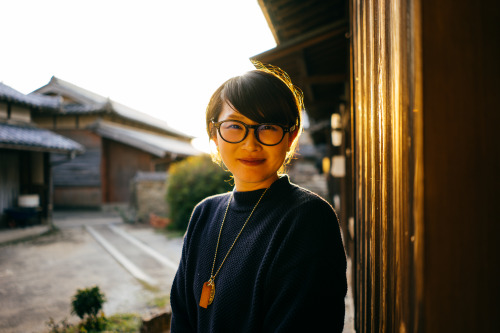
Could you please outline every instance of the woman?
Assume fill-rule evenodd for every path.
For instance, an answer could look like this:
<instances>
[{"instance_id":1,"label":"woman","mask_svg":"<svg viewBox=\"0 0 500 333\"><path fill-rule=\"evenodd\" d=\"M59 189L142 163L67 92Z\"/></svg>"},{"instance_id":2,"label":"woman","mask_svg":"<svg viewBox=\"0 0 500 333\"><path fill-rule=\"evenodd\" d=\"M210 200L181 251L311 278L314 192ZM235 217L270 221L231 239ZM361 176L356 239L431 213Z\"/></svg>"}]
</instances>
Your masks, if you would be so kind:
<instances>
[{"instance_id":1,"label":"woman","mask_svg":"<svg viewBox=\"0 0 500 333\"><path fill-rule=\"evenodd\" d=\"M332 207L316 194L290 183L288 176L282 174L285 165L293 155L301 128L302 97L285 73L276 68L267 68L261 65L258 69L228 80L211 97L206 114L207 132L218 148L215 159L222 163L232 174L235 186L232 192L206 198L194 208L185 238L181 262L172 287L171 297L172 317L171 332L340 332L344 322L344 299L346 292L346 260L337 217Z\"/></svg>"}]
</instances>

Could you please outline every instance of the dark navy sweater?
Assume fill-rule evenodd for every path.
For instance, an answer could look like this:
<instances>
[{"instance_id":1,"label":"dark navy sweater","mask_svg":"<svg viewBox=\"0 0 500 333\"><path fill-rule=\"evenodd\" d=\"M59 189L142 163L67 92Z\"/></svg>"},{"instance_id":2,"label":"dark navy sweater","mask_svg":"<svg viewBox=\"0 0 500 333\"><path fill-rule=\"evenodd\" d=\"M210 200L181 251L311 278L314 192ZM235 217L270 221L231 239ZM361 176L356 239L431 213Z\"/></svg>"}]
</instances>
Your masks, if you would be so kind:
<instances>
[{"instance_id":1,"label":"dark navy sweater","mask_svg":"<svg viewBox=\"0 0 500 333\"><path fill-rule=\"evenodd\" d=\"M198 204L194 209L185 238L181 261L172 287L171 296L172 317L171 332L231 332L342 332L344 320L344 298L347 290L346 275L346 259L337 217L332 207L316 194L290 183L288 176L283 176L272 185L262 199L215 279L215 295L213 303L205 309L199 306L203 283L209 280L219 232L230 193L209 197ZM218 268L227 252L264 190L246 192L235 192L222 231L214 273Z\"/></svg>"}]
</instances>

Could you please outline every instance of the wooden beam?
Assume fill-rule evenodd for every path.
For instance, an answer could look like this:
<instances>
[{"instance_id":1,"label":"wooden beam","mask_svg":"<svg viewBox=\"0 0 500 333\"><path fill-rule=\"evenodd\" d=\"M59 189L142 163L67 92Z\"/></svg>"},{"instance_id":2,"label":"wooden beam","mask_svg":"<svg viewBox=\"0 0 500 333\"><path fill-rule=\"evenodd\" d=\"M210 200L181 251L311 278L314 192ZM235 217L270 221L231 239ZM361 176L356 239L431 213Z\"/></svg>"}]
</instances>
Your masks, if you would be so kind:
<instances>
[{"instance_id":1,"label":"wooden beam","mask_svg":"<svg viewBox=\"0 0 500 333\"><path fill-rule=\"evenodd\" d=\"M299 69L301 78L299 80L301 81L301 85L304 93L309 101L314 102L315 98L314 93L310 84L304 79L308 77L308 75L307 62L305 58L304 49L302 49L300 53L301 56L297 58L297 65Z\"/></svg>"},{"instance_id":2,"label":"wooden beam","mask_svg":"<svg viewBox=\"0 0 500 333\"><path fill-rule=\"evenodd\" d=\"M308 76L301 79L301 81L305 84L309 85L316 84L326 84L339 83L347 81L347 78L346 74L327 74L325 75L318 75Z\"/></svg>"},{"instance_id":3,"label":"wooden beam","mask_svg":"<svg viewBox=\"0 0 500 333\"><path fill-rule=\"evenodd\" d=\"M265 1L263 0L258 0L258 3L270 29L273 35L274 39L277 44L279 44L279 41L277 33L275 28L274 27L274 23L270 16L268 8L265 4Z\"/></svg>"},{"instance_id":4,"label":"wooden beam","mask_svg":"<svg viewBox=\"0 0 500 333\"><path fill-rule=\"evenodd\" d=\"M335 23L309 33L301 35L301 37L286 43L281 44L270 50L254 56L250 58L252 59L258 60L264 63L271 63L276 60L300 51L306 48L331 38L342 38L348 31L348 22L343 20Z\"/></svg>"}]
</instances>

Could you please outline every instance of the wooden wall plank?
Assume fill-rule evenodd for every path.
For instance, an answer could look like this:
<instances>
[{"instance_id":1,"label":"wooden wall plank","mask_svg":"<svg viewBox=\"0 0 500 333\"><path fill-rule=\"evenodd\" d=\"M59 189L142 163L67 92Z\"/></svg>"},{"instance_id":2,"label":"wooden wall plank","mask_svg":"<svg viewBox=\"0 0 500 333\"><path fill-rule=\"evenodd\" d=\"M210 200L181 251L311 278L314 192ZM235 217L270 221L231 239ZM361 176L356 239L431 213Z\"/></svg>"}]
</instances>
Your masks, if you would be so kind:
<instances>
[{"instance_id":1,"label":"wooden wall plank","mask_svg":"<svg viewBox=\"0 0 500 333\"><path fill-rule=\"evenodd\" d=\"M131 187L130 183L138 171L154 171L153 156L150 154L127 145L111 140L103 139L103 143L105 147L106 157L106 174L107 192L106 203L130 203L131 197Z\"/></svg>"},{"instance_id":2,"label":"wooden wall plank","mask_svg":"<svg viewBox=\"0 0 500 333\"><path fill-rule=\"evenodd\" d=\"M499 2L490 0L478 2L442 0L422 2L422 63L423 67L425 206L425 306L426 332L493 332L499 330L495 319L500 312L498 276L500 272L500 214L497 207L500 199L500 141L498 137L500 118L498 99L500 68L500 39Z\"/></svg>"}]
</instances>

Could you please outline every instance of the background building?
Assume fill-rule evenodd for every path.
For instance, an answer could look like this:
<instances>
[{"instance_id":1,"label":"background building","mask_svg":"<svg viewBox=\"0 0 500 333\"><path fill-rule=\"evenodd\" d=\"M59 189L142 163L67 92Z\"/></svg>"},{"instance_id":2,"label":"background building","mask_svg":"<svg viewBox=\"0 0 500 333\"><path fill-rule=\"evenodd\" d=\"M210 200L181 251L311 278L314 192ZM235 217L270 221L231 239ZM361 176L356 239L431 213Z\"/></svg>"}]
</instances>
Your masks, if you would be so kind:
<instances>
[{"instance_id":1,"label":"background building","mask_svg":"<svg viewBox=\"0 0 500 333\"><path fill-rule=\"evenodd\" d=\"M0 82L0 228L20 226L31 224L48 223L52 210L52 183L53 175L50 155L57 152L63 160L69 160L84 152L85 148L77 142L45 129L37 127L32 121L31 114L36 110L53 111L59 109L59 99L54 97L40 96L27 96Z\"/></svg>"},{"instance_id":2,"label":"background building","mask_svg":"<svg viewBox=\"0 0 500 333\"><path fill-rule=\"evenodd\" d=\"M200 154L191 144L191 137L169 127L166 123L116 102L60 79L53 77L48 84L36 90L29 96L54 96L61 99L60 109L38 110L33 113L33 121L40 126L69 137L85 146L86 152L70 162L54 166L54 203L57 208L100 208L108 206L127 205L131 202L131 183L137 172L166 172L171 162L187 156ZM53 163L58 163L58 156L53 156Z\"/></svg>"}]
</instances>

